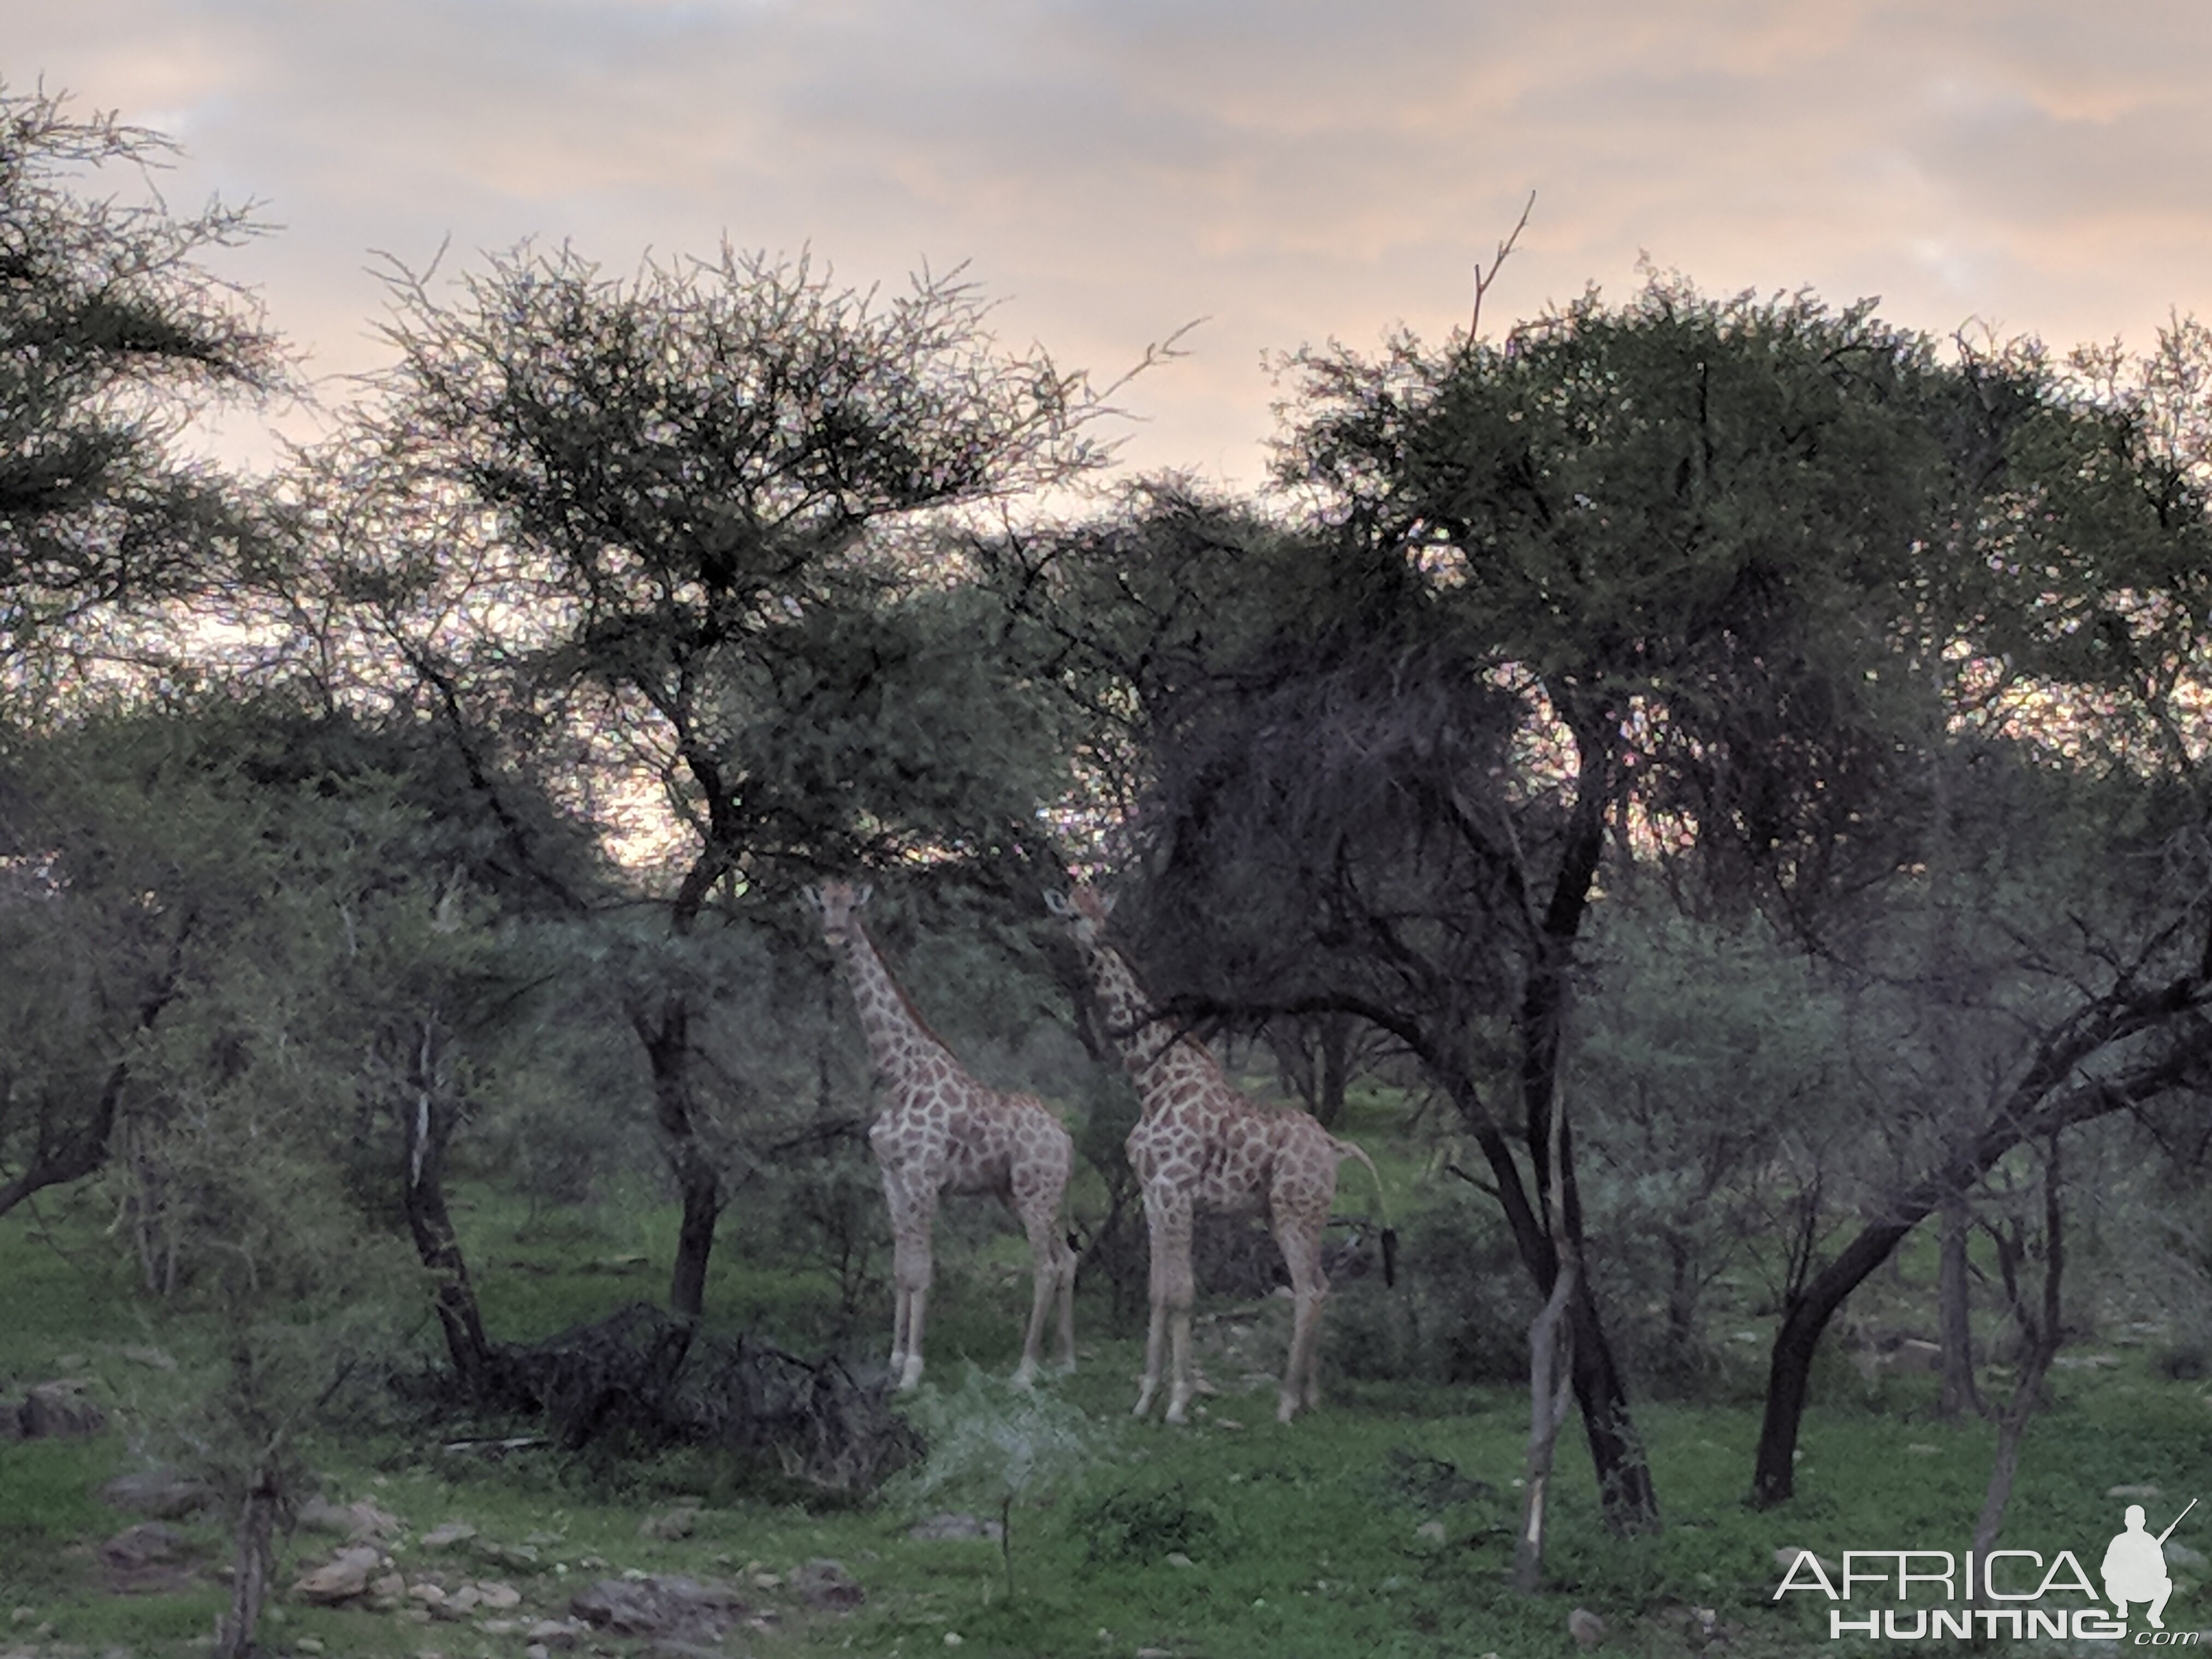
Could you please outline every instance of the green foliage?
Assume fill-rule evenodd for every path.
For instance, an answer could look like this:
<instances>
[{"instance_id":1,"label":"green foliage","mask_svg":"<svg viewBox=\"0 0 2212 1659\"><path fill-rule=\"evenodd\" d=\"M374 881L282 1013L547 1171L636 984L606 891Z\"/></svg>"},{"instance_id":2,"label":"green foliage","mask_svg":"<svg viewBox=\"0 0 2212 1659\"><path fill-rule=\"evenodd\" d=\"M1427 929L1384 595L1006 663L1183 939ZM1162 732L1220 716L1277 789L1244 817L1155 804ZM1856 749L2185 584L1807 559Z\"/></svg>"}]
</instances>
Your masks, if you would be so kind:
<instances>
[{"instance_id":1,"label":"green foliage","mask_svg":"<svg viewBox=\"0 0 2212 1659\"><path fill-rule=\"evenodd\" d=\"M159 135L100 114L75 117L60 94L10 93L0 90L0 658L17 690L55 690L84 672L88 646L125 608L184 592L208 593L243 529L240 503L212 471L173 458L167 441L182 421L210 396L269 389L279 376L276 352L250 292L215 276L201 261L208 252L242 242L261 228L248 211L213 204L196 216L179 218L149 187L136 198L102 188L116 173L161 167L173 148ZM33 662L24 655L52 633L57 653Z\"/></svg>"},{"instance_id":2,"label":"green foliage","mask_svg":"<svg viewBox=\"0 0 2212 1659\"><path fill-rule=\"evenodd\" d=\"M1398 1222L1398 1285L1385 1291L1377 1275L1335 1291L1328 1305L1327 1356L1343 1376L1370 1383L1416 1380L1433 1383L1499 1383L1527 1376L1527 1331L1538 1307L1509 1233L1490 1200L1458 1184L1425 1194Z\"/></svg>"},{"instance_id":3,"label":"green foliage","mask_svg":"<svg viewBox=\"0 0 2212 1659\"><path fill-rule=\"evenodd\" d=\"M1159 1565L1173 1552L1194 1559L1212 1555L1225 1535L1220 1515L1212 1504L1194 1500L1180 1481L1163 1485L1116 1488L1080 1506L1073 1516L1077 1534L1085 1540L1085 1557L1091 1564Z\"/></svg>"},{"instance_id":4,"label":"green foliage","mask_svg":"<svg viewBox=\"0 0 2212 1659\"><path fill-rule=\"evenodd\" d=\"M915 1405L914 1415L927 1440L927 1454L909 1479L915 1498L961 1498L997 1508L1008 1595L1015 1595L1013 1537L1016 1507L1048 1503L1086 1471L1105 1449L1101 1431L1080 1408L1039 1388L1018 1389L985 1376L976 1366L969 1365L957 1390L927 1389Z\"/></svg>"},{"instance_id":5,"label":"green foliage","mask_svg":"<svg viewBox=\"0 0 2212 1659\"><path fill-rule=\"evenodd\" d=\"M928 1439L929 1453L910 1479L917 1498L953 1498L991 1503L1041 1501L1071 1482L1103 1454L1103 1431L1082 1410L1043 1388L1018 1389L969 1364L957 1389L932 1388L919 1397L912 1414Z\"/></svg>"}]
</instances>

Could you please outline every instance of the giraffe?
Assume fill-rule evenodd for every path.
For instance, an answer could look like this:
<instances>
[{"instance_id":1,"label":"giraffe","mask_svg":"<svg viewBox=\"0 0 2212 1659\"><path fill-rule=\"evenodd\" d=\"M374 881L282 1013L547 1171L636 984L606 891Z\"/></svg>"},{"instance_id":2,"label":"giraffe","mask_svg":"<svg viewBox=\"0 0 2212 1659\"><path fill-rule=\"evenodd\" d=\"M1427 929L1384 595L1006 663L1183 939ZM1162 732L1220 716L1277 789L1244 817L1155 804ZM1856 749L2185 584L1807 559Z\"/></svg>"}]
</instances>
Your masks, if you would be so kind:
<instances>
[{"instance_id":1,"label":"giraffe","mask_svg":"<svg viewBox=\"0 0 2212 1659\"><path fill-rule=\"evenodd\" d=\"M926 1024L870 941L859 919L872 889L831 880L810 893L822 916L824 939L842 959L872 1058L883 1105L868 1136L880 1172L894 1235L895 1316L890 1367L901 1392L915 1389L922 1373L924 1318L932 1277L932 1232L937 1202L942 1193L994 1194L1016 1215L1028 1236L1034 1263L1034 1297L1016 1384L1026 1388L1033 1382L1048 1307L1057 1295L1063 1370L1073 1370L1073 1297L1075 1260L1056 1219L1073 1161L1073 1137L1051 1111L1033 1096L1001 1092L970 1078Z\"/></svg>"},{"instance_id":2,"label":"giraffe","mask_svg":"<svg viewBox=\"0 0 2212 1659\"><path fill-rule=\"evenodd\" d=\"M1150 1317L1146 1364L1134 1415L1148 1412L1159 1386L1164 1343L1172 1341L1172 1375L1164 1419L1182 1424L1193 1391L1189 1340L1194 1286L1191 1257L1194 1208L1260 1214L1267 1220L1290 1272L1295 1309L1293 1332L1279 1395L1278 1421L1318 1405L1318 1334L1328 1286L1320 1254L1341 1160L1356 1158L1381 1184L1373 1163L1357 1145L1333 1136L1305 1112L1266 1110L1236 1088L1202 1044L1156 1018L1123 958L1100 938L1110 902L1080 884L1066 896L1048 892L1047 906L1066 921L1100 997L1105 1024L1139 1091L1142 1112L1125 1146L1142 1188L1150 1240Z\"/></svg>"}]
</instances>

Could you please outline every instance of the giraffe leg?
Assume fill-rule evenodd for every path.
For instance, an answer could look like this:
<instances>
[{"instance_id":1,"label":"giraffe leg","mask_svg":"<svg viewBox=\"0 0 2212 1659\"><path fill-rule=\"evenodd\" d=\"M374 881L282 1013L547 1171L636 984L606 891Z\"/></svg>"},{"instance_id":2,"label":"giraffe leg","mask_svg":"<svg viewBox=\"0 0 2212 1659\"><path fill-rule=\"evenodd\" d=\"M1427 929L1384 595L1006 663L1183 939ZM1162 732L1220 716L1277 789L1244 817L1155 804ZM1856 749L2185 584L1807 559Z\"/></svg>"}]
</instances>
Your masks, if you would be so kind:
<instances>
[{"instance_id":1,"label":"giraffe leg","mask_svg":"<svg viewBox=\"0 0 2212 1659\"><path fill-rule=\"evenodd\" d=\"M1165 1341L1166 1308L1164 1303L1155 1301L1151 1305L1148 1325L1146 1360L1138 1398L1131 1413L1140 1419L1147 1414L1158 1389Z\"/></svg>"},{"instance_id":2,"label":"giraffe leg","mask_svg":"<svg viewBox=\"0 0 2212 1659\"><path fill-rule=\"evenodd\" d=\"M1012 1199L1028 1234L1033 1261L1033 1299L1020 1362L1013 1380L1016 1387L1026 1389L1032 1384L1036 1370L1045 1323L1055 1293L1064 1281L1060 1258L1067 1250L1055 1231L1058 1193L1028 1188L1018 1181Z\"/></svg>"},{"instance_id":3,"label":"giraffe leg","mask_svg":"<svg viewBox=\"0 0 2212 1659\"><path fill-rule=\"evenodd\" d=\"M1062 1371L1072 1375L1077 1368L1073 1299L1079 1262L1075 1250L1055 1234L1054 1242L1057 1249L1057 1286L1058 1319Z\"/></svg>"},{"instance_id":4,"label":"giraffe leg","mask_svg":"<svg viewBox=\"0 0 2212 1659\"><path fill-rule=\"evenodd\" d=\"M1186 1301L1170 1309L1170 1335L1173 1370L1173 1381L1164 1421L1177 1425L1185 1422L1188 1406L1195 1390L1191 1353L1193 1316L1191 1303Z\"/></svg>"},{"instance_id":5,"label":"giraffe leg","mask_svg":"<svg viewBox=\"0 0 2212 1659\"><path fill-rule=\"evenodd\" d=\"M885 1167L883 1180L890 1206L895 1241L894 1276L897 1296L891 1368L902 1392L916 1387L922 1371L922 1336L927 1296L933 1275L931 1241L935 1193L921 1189L894 1166Z\"/></svg>"},{"instance_id":6,"label":"giraffe leg","mask_svg":"<svg viewBox=\"0 0 2212 1659\"><path fill-rule=\"evenodd\" d=\"M910 1298L907 1285L908 1249L903 1225L902 1189L896 1170L886 1165L879 1171L895 1244L893 1270L895 1300L892 1345L887 1368L895 1380L902 1376L908 1343Z\"/></svg>"},{"instance_id":7,"label":"giraffe leg","mask_svg":"<svg viewBox=\"0 0 2212 1659\"><path fill-rule=\"evenodd\" d=\"M1164 1354L1167 1304L1164 1292L1164 1192L1148 1184L1143 1193L1148 1233L1148 1296L1149 1315L1146 1362L1139 1396L1132 1414L1141 1417L1146 1414L1158 1390Z\"/></svg>"},{"instance_id":8,"label":"giraffe leg","mask_svg":"<svg viewBox=\"0 0 2212 1659\"><path fill-rule=\"evenodd\" d=\"M1158 1300L1154 1308L1154 1329L1156 1337L1164 1312L1170 1333L1173 1370L1165 1421L1172 1425L1182 1424L1194 1389L1191 1359L1191 1332L1194 1285L1192 1261L1192 1201L1189 1194L1170 1190L1161 1207L1161 1224L1152 1238L1153 1260L1159 1271Z\"/></svg>"},{"instance_id":9,"label":"giraffe leg","mask_svg":"<svg viewBox=\"0 0 2212 1659\"><path fill-rule=\"evenodd\" d=\"M909 1306L909 1344L898 1387L901 1392L910 1391L918 1385L923 1369L921 1335L928 1292L926 1270L924 1282L912 1291Z\"/></svg>"},{"instance_id":10,"label":"giraffe leg","mask_svg":"<svg viewBox=\"0 0 2212 1659\"><path fill-rule=\"evenodd\" d=\"M1283 1216L1276 1221L1276 1237L1290 1273L1294 1301L1293 1332L1279 1395L1278 1422L1289 1423L1301 1408L1310 1409L1318 1404L1318 1340L1322 1309L1329 1291L1320 1261L1321 1226L1325 1224L1325 1214L1319 1218L1301 1215Z\"/></svg>"}]
</instances>

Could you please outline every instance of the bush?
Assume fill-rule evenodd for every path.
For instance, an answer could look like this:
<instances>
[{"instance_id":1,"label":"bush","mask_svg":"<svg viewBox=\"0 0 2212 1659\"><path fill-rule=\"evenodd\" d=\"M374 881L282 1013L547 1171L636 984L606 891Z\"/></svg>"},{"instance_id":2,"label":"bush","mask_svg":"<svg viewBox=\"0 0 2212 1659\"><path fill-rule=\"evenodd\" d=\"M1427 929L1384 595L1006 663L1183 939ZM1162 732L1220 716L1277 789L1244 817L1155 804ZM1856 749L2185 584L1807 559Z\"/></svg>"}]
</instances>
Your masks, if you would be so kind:
<instances>
[{"instance_id":1,"label":"bush","mask_svg":"<svg viewBox=\"0 0 2212 1659\"><path fill-rule=\"evenodd\" d=\"M1078 1532L1086 1540L1086 1559L1093 1565L1116 1564L1158 1565L1172 1553L1195 1558L1202 1553L1218 1553L1224 1533L1218 1513L1211 1504L1194 1499L1180 1481L1163 1486L1120 1488L1079 1509L1074 1518Z\"/></svg>"},{"instance_id":2,"label":"bush","mask_svg":"<svg viewBox=\"0 0 2212 1659\"><path fill-rule=\"evenodd\" d=\"M1538 1305L1510 1237L1486 1200L1447 1192L1407 1218L1401 1227L1396 1288L1384 1291L1379 1275L1339 1274L1340 1291L1330 1302L1326 1348L1342 1376L1362 1380L1416 1380L1444 1382L1524 1382L1527 1375L1527 1330Z\"/></svg>"}]
</instances>

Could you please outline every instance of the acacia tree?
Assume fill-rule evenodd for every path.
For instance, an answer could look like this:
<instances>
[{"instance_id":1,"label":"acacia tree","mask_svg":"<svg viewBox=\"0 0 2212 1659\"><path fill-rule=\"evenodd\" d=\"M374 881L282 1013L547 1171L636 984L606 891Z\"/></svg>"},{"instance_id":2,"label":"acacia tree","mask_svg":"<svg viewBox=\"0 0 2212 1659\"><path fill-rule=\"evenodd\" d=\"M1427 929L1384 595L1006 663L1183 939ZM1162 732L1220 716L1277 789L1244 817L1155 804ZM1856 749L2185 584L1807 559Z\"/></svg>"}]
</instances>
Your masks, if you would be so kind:
<instances>
[{"instance_id":1,"label":"acacia tree","mask_svg":"<svg viewBox=\"0 0 2212 1659\"><path fill-rule=\"evenodd\" d=\"M205 257L258 233L251 210L213 203L192 216L177 216L149 190L137 199L84 193L87 180L161 167L173 149L161 136L101 114L76 118L62 95L10 94L0 84L0 660L18 683L52 687L64 665L81 665L91 631L122 607L203 589L236 551L246 520L233 488L210 467L176 459L170 440L210 398L267 392L281 381L279 351L249 293L211 272ZM42 641L52 654L27 656Z\"/></svg>"},{"instance_id":2,"label":"acacia tree","mask_svg":"<svg viewBox=\"0 0 2212 1659\"><path fill-rule=\"evenodd\" d=\"M2207 675L2212 511L2205 491L2212 335L2184 320L2139 362L2106 352L2080 354L2044 378L2033 407L2006 436L2006 471L1976 523L1961 606L1936 613L1934 635L1945 645L1944 726L1925 746L1960 751L1948 840L1975 846L1975 861L2013 889L2008 905L1977 901L1997 937L1951 939L1952 973L1978 981L1983 1044L1996 1056L1917 1162L1863 1204L1860 1225L1788 1300L1776 1339L1753 1486L1757 1501L1778 1502L1794 1492L1794 1452L1816 1344L1833 1313L1924 1217L1981 1184L2014 1151L2100 1118L2170 1112L2212 1085L2212 915L2203 856L2205 732L2197 716Z\"/></svg>"},{"instance_id":3,"label":"acacia tree","mask_svg":"<svg viewBox=\"0 0 2212 1659\"><path fill-rule=\"evenodd\" d=\"M1929 342L1881 325L1864 307L1834 314L1810 299L1707 301L1679 282L1658 281L1618 310L1589 297L1492 345L1462 337L1432 352L1407 338L1376 362L1340 349L1302 355L1279 474L1309 504L1304 533L1191 540L1164 599L1111 536L1036 551L1024 570L1085 564L1142 711L1144 868L1176 888L1163 911L1218 929L1186 954L1210 1002L1258 1013L1346 1007L1397 1035L1424 1060L1482 1148L1528 1270L1544 1295L1583 1227L1572 1122L1554 1132L1570 985L1602 866L1636 834L1691 836L1733 880L1798 912L1895 861L1896 844L1861 808L1894 786L1898 728L1925 708L1926 680L1868 674L1923 600L1918 550L1969 520L2009 392L1941 368ZM1613 1523L1648 1525L1656 1504L1588 1277L1571 1303L1576 1388ZM1559 1184L1561 1238L1532 1197ZM1500 1110L1487 1083L1503 1058L1514 1104Z\"/></svg>"},{"instance_id":4,"label":"acacia tree","mask_svg":"<svg viewBox=\"0 0 2212 1659\"><path fill-rule=\"evenodd\" d=\"M699 1044L711 983L697 957L702 921L788 893L792 871L921 851L983 861L1022 848L1042 772L1055 763L1049 726L1006 713L1022 689L976 641L959 592L933 581L926 548L910 541L893 557L884 538L928 514L982 507L1068 477L1101 458L1085 430L1101 404L1041 351L1004 353L987 332L988 307L966 281L925 274L892 298L840 289L807 264L732 252L611 279L572 252L522 247L441 298L425 277L398 274L389 336L399 359L308 493L314 569L287 593L295 617L310 622L322 672L373 682L447 720L488 790L509 765L559 780L624 858L628 872L611 894L566 891L574 910L649 903L667 943L641 955L623 993L684 1211L669 1296L678 1354L700 1313L721 1182ZM395 647L410 676L397 687L376 659Z\"/></svg>"},{"instance_id":5,"label":"acacia tree","mask_svg":"<svg viewBox=\"0 0 2212 1659\"><path fill-rule=\"evenodd\" d=\"M302 1440L349 1370L371 1381L424 1304L448 1314L455 1288L426 1250L428 1283L362 1201L356 1125L392 1010L429 991L492 1022L489 1008L514 1000L483 988L514 971L514 939L491 937L473 896L464 910L427 812L410 808L387 774L365 769L343 778L310 756L317 732L293 710L209 697L79 714L32 738L15 733L0 751L0 840L12 880L0 909L0 1162L5 1200L57 1178L97 1180L116 1217L112 1247L134 1257L152 1320L193 1309L216 1336L210 1367L186 1372L152 1412L151 1426L212 1481L232 1509L238 1571L218 1650L248 1653L280 1527L307 1487ZM82 1151L74 1170L56 1167L63 1144Z\"/></svg>"},{"instance_id":6,"label":"acacia tree","mask_svg":"<svg viewBox=\"0 0 2212 1659\"><path fill-rule=\"evenodd\" d=\"M1753 1484L1761 1502L1785 1498L1814 1347L1840 1303L1932 1207L1968 1189L2023 1140L2198 1086L2204 1054L2203 921L2187 836L2197 806L2189 701L2202 677L2205 338L2179 325L2126 383L2110 358L2081 358L2061 377L2032 345L1938 360L1929 342L1881 325L1863 307L1833 315L1810 301L1712 302L1662 281L1619 313L1588 301L1488 349L1307 359L1309 406L1285 452L1285 476L1311 483L1349 544L1426 572L1436 604L1492 653L1486 668L1531 690L1529 733L1555 747L1526 777L1554 791L1565 830L1528 890L1537 926L1517 1010L1522 1129L1534 1169L1556 1092L1565 977L1611 838L1623 869L1646 847L1712 900L1763 904L1806 937L1832 944L1866 894L1910 895L1942 820L1943 752L1966 735L2034 738L2048 766L2116 779L2162 860L2160 878L2102 904L2071 951L2045 932L2018 971L2038 988L2002 1011L2019 1054L1969 1116L1864 1200L1860 1226L1831 1257L1808 1255L1784 1301Z\"/></svg>"}]
</instances>

